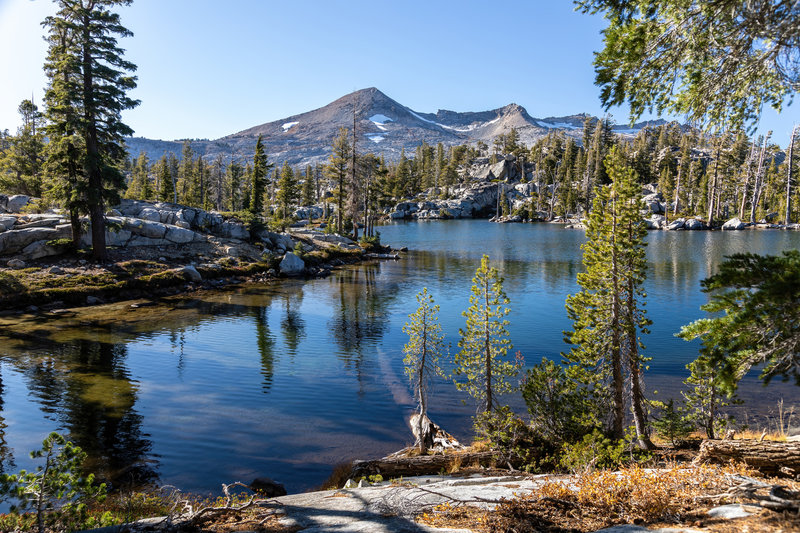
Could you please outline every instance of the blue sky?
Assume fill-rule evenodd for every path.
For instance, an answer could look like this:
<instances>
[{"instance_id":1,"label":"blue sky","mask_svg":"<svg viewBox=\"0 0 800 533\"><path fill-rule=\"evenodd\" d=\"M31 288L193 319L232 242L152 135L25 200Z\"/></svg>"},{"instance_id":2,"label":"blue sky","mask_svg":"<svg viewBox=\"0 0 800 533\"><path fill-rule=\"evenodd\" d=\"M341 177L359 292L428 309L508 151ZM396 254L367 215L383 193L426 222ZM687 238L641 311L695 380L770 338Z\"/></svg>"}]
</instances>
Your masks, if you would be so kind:
<instances>
[{"instance_id":1,"label":"blue sky","mask_svg":"<svg viewBox=\"0 0 800 533\"><path fill-rule=\"evenodd\" d=\"M128 59L138 65L138 88L131 94L143 103L123 116L138 136L163 139L220 137L249 127L320 107L354 90L374 86L415 111L432 112L442 108L458 111L484 111L517 102L535 117L557 116L583 112L602 115L592 64L593 52L601 47L602 18L574 12L571 0L463 1L301 0L289 1L135 0L132 6L119 9L123 23L136 35L120 42ZM41 68L46 51L40 21L56 9L50 0L0 0L0 129L15 130L20 121L16 110L21 99L33 97L40 104L45 83ZM786 145L793 122L800 119L796 105L784 109L780 117L771 109L764 110L761 130L773 129L775 142ZM610 110L617 123L628 122L627 108Z\"/></svg>"}]
</instances>

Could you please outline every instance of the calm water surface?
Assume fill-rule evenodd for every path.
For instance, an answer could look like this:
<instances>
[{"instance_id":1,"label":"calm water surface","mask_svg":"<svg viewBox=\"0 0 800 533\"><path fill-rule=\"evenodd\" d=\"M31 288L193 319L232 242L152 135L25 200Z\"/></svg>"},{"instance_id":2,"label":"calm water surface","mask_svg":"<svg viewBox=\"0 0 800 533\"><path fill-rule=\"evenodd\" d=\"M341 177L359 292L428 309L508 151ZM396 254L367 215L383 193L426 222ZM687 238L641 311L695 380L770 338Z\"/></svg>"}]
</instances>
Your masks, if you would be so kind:
<instances>
[{"instance_id":1,"label":"calm water surface","mask_svg":"<svg viewBox=\"0 0 800 533\"><path fill-rule=\"evenodd\" d=\"M556 359L565 348L562 331L571 327L564 310L565 295L575 292L584 232L551 225L498 225L476 220L402 223L380 228L383 242L411 249L403 260L348 267L325 279L250 285L235 290L164 300L160 305L133 309L126 303L76 311L74 315L48 319L26 316L0 320L0 461L5 472L33 466L27 455L50 430L65 432L91 455L95 469L118 484L152 481L200 492L218 491L220 483L270 476L296 492L319 485L338 462L388 453L413 442L405 421L414 406L402 367L403 324L415 307L414 295L426 286L441 306L440 318L454 354L473 274L484 252L504 274L512 308L510 332L514 345L532 365L544 356ZM647 310L654 323L645 341L652 362L645 378L648 391L659 390L661 398L678 394L686 364L696 357L698 346L673 337L680 326L702 316L700 280L714 272L724 255L739 252L773 253L800 248L800 233L776 231L750 232L651 232L648 237ZM446 382L438 381L431 402L431 417L457 436L468 438L474 406ZM750 377L741 388L747 404L739 416L764 421L780 397L800 407L800 388L776 382L765 389ZM524 413L519 398L508 399Z\"/></svg>"}]
</instances>

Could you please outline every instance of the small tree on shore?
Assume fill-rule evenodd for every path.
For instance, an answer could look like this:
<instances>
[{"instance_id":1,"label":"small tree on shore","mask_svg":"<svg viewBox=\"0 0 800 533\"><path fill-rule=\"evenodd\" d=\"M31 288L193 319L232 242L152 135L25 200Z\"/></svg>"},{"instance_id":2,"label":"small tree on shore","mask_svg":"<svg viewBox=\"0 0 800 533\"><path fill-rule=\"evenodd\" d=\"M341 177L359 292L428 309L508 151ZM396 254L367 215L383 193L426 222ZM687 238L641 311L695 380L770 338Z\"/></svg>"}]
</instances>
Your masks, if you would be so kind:
<instances>
[{"instance_id":1,"label":"small tree on shore","mask_svg":"<svg viewBox=\"0 0 800 533\"><path fill-rule=\"evenodd\" d=\"M44 458L44 465L39 465L34 472L21 471L17 474L8 474L0 475L0 496L9 495L17 499L20 504L11 510L32 511L36 514L38 533L45 533L46 529L45 518L70 521L77 529L82 529L85 521L88 501L104 498L106 490L105 484L95 486L93 474L85 476L80 472L87 455L79 447L68 441L62 436L54 432L44 439L41 449L29 453L32 459Z\"/></svg>"},{"instance_id":2,"label":"small tree on shore","mask_svg":"<svg viewBox=\"0 0 800 533\"><path fill-rule=\"evenodd\" d=\"M403 348L404 355L405 371L414 387L415 395L419 411L416 429L420 453L424 454L432 443L432 437L430 421L427 417L427 400L429 383L432 376L442 372L437 363L444 354L445 347L441 327L438 320L439 306L434 304L433 298L427 291L426 287L416 297L419 307L415 312L409 315L409 321L403 327L403 332L409 335L409 341Z\"/></svg>"},{"instance_id":3,"label":"small tree on shore","mask_svg":"<svg viewBox=\"0 0 800 533\"><path fill-rule=\"evenodd\" d=\"M479 403L481 411L488 415L494 410L497 395L511 392L514 388L508 380L518 374L520 366L519 362L513 363L505 359L508 352L512 347L506 327L510 322L504 318L511 310L507 307L509 301L503 289L503 279L495 268L489 266L489 256L483 255L481 263L474 276L470 299L470 307L462 313L466 318L466 328L458 330L461 336L458 346L462 349L455 356L454 376L463 376L463 380L456 379L455 383L458 390L464 390Z\"/></svg>"}]
</instances>

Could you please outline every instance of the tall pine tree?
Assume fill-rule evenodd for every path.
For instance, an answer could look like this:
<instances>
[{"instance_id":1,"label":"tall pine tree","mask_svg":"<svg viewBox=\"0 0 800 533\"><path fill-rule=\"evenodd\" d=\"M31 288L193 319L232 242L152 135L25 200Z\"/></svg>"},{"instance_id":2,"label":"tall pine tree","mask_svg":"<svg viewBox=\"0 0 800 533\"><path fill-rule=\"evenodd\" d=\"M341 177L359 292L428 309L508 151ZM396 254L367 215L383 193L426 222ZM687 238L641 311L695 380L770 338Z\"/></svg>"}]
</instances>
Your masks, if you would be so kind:
<instances>
[{"instance_id":1,"label":"tall pine tree","mask_svg":"<svg viewBox=\"0 0 800 533\"><path fill-rule=\"evenodd\" d=\"M77 182L79 193L85 195L92 227L92 245L94 259L102 261L106 259L104 205L119 201L119 192L125 186L120 166L125 156L123 139L134 131L123 123L120 116L122 111L135 107L139 102L128 97L126 93L136 87L135 77L126 74L136 69L135 65L123 58L123 50L117 46L117 37L132 36L131 32L121 25L119 15L109 10L115 7L129 5L132 0L59 0L57 15L46 18L44 25L48 30L49 51L45 71L49 79L47 105L58 107L47 118L63 122L54 126L47 132L68 136L76 134L83 138L80 161L84 175Z\"/></svg>"}]
</instances>

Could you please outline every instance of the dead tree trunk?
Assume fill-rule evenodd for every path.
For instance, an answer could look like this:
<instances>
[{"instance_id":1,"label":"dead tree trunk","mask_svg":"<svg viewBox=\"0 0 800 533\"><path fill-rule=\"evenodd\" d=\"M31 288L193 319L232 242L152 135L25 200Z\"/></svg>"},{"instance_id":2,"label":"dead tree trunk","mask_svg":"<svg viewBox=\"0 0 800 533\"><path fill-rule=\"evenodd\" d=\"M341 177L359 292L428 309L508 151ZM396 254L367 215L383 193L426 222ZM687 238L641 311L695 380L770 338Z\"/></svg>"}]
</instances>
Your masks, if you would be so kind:
<instances>
[{"instance_id":1,"label":"dead tree trunk","mask_svg":"<svg viewBox=\"0 0 800 533\"><path fill-rule=\"evenodd\" d=\"M788 226L791 222L791 192L793 168L794 144L796 138L800 132L800 125L796 125L792 132L788 152L788 166L786 186L786 207L784 220L784 224Z\"/></svg>"},{"instance_id":2,"label":"dead tree trunk","mask_svg":"<svg viewBox=\"0 0 800 533\"><path fill-rule=\"evenodd\" d=\"M707 440L702 443L697 461L709 461L723 463L734 461L743 462L749 466L767 475L777 475L782 474L794 477L800 474L800 442L784 442L762 441L747 439L739 440Z\"/></svg>"},{"instance_id":3,"label":"dead tree trunk","mask_svg":"<svg viewBox=\"0 0 800 533\"><path fill-rule=\"evenodd\" d=\"M496 454L490 451L482 452L457 454L431 455L408 457L389 457L377 460L358 462L354 464L350 477L354 479L363 476L380 474L386 479L404 476L425 475L435 474L443 471L447 471L456 466L466 466L478 464L482 466L491 466L496 460Z\"/></svg>"}]
</instances>

